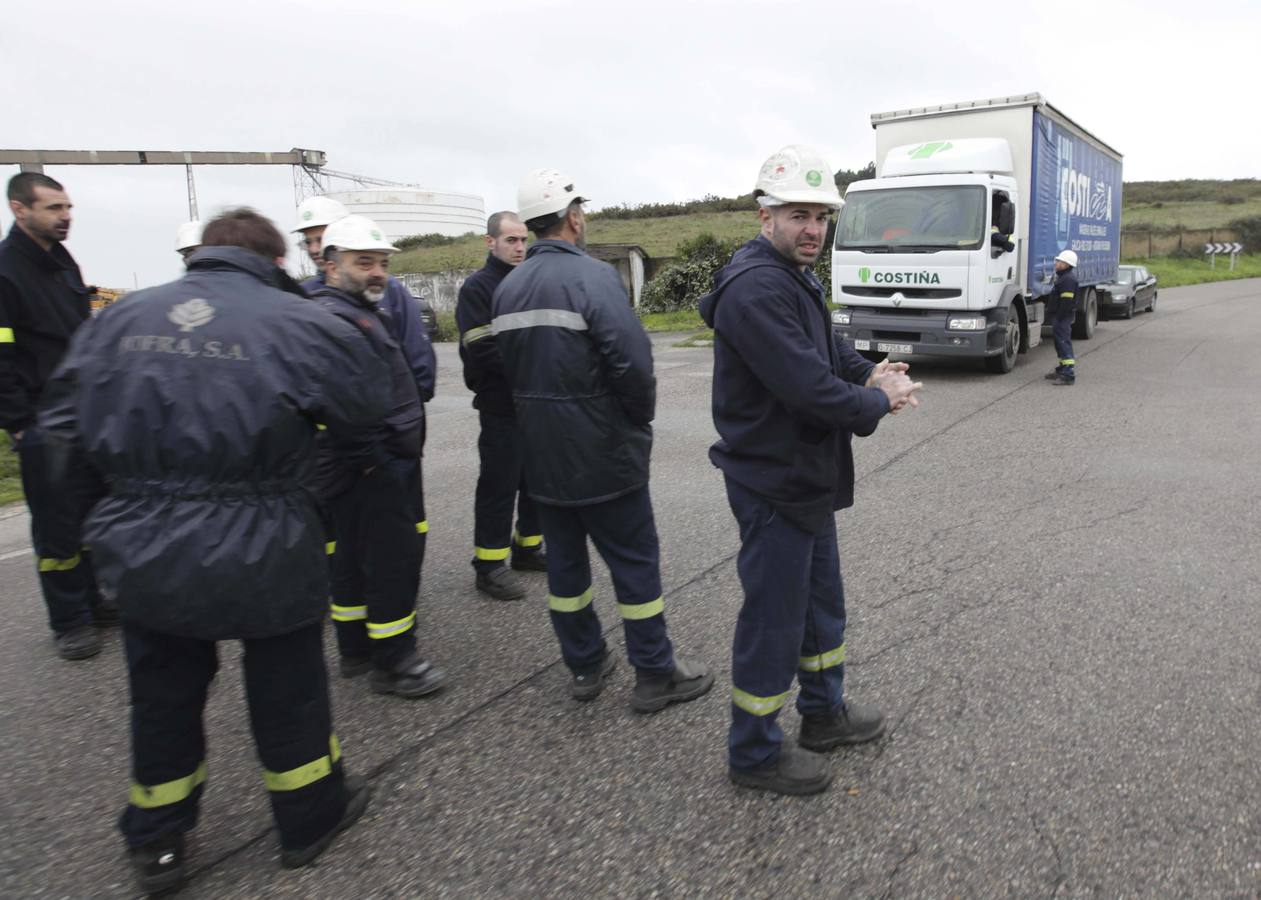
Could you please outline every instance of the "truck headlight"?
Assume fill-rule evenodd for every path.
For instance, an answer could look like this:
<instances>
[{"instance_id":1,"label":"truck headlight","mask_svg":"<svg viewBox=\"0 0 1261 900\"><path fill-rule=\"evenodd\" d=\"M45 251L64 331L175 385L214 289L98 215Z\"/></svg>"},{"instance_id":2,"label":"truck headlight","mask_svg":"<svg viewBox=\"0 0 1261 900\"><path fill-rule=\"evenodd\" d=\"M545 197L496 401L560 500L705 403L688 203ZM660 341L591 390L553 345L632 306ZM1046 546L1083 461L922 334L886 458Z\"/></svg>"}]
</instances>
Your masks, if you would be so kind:
<instances>
[{"instance_id":1,"label":"truck headlight","mask_svg":"<svg viewBox=\"0 0 1261 900\"><path fill-rule=\"evenodd\" d=\"M986 319L982 316L966 316L964 317L950 317L948 321L947 330L984 330L986 327Z\"/></svg>"},{"instance_id":2,"label":"truck headlight","mask_svg":"<svg viewBox=\"0 0 1261 900\"><path fill-rule=\"evenodd\" d=\"M838 326L849 326L851 314L848 310L834 310L831 314L831 320L833 325Z\"/></svg>"}]
</instances>

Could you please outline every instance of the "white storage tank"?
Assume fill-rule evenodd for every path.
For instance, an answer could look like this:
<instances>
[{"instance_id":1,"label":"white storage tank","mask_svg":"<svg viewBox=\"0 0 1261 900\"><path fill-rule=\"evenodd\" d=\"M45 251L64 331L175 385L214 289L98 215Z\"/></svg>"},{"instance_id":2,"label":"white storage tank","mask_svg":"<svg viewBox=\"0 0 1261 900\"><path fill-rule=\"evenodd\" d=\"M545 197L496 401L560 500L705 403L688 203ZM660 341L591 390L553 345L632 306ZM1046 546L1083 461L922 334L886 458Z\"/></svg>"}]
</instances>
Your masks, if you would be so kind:
<instances>
[{"instance_id":1,"label":"white storage tank","mask_svg":"<svg viewBox=\"0 0 1261 900\"><path fill-rule=\"evenodd\" d=\"M340 202L352 213L366 216L374 220L392 241L413 235L434 233L456 237L470 232L485 234L486 216L484 199L478 195L444 192L434 192L408 188L381 188L379 189L331 192L327 196Z\"/></svg>"}]
</instances>

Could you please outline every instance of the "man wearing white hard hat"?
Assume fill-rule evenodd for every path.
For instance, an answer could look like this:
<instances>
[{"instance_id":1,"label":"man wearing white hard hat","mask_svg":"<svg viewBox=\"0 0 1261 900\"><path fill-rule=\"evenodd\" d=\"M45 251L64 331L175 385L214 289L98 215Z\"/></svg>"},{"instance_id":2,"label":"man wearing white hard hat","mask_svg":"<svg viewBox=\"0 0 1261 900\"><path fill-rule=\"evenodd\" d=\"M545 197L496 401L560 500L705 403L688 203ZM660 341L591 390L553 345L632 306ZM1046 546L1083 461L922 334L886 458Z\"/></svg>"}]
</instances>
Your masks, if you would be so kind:
<instances>
[{"instance_id":1,"label":"man wearing white hard hat","mask_svg":"<svg viewBox=\"0 0 1261 900\"><path fill-rule=\"evenodd\" d=\"M200 220L193 220L182 224L178 227L175 245L175 249L186 263L193 252L200 248L202 242L203 224Z\"/></svg>"},{"instance_id":2,"label":"man wearing white hard hat","mask_svg":"<svg viewBox=\"0 0 1261 900\"><path fill-rule=\"evenodd\" d=\"M381 358L389 364L393 405L372 434L372 466L363 467L364 449L323 437L315 489L326 505L336 546L330 564L332 607L343 678L371 671L370 686L374 692L410 698L431 694L442 686L446 676L418 654L416 638L416 599L419 591L423 536L416 528L424 415L416 386L399 346L379 305L387 289L389 258L396 251L373 221L358 215L346 215L326 227L321 240L326 282L311 295L332 313L354 324L367 336Z\"/></svg>"},{"instance_id":3,"label":"man wearing white hard hat","mask_svg":"<svg viewBox=\"0 0 1261 900\"><path fill-rule=\"evenodd\" d=\"M1075 251L1067 248L1056 255L1054 265L1056 275L1047 303L1047 314L1051 318L1054 344L1058 359L1057 368L1045 376L1055 386L1072 386L1075 382L1075 361L1072 343L1072 328L1076 312L1076 298L1078 282L1075 272L1078 260Z\"/></svg>"},{"instance_id":4,"label":"man wearing white hard hat","mask_svg":"<svg viewBox=\"0 0 1261 900\"><path fill-rule=\"evenodd\" d=\"M435 392L436 358L418 306L407 287L396 278L389 276L380 306L391 316L393 328L415 380L423 404L431 400ZM329 225L349 214L349 210L340 202L324 196L315 196L304 200L298 209L298 221L292 231L301 235L301 244L313 262L317 275L301 283L310 294L324 284L324 261L322 253L322 243L325 230Z\"/></svg>"},{"instance_id":5,"label":"man wearing white hard hat","mask_svg":"<svg viewBox=\"0 0 1261 900\"><path fill-rule=\"evenodd\" d=\"M881 713L844 700L845 604L838 553L835 511L852 505L854 474L850 435L871 435L881 417L917 403L905 363L871 363L833 336L824 290L811 269L824 247L830 216L843 205L830 166L810 147L791 144L770 157L759 172L754 192L759 204L760 235L737 250L700 304L702 317L714 330L713 418L720 438L709 451L712 462L721 469L742 544L736 564L745 596L733 640L732 721L728 741L729 778L737 784L784 794L808 794L826 790L832 775L822 751L875 739L884 731ZM803 720L797 748L786 744L776 720L796 678L800 687L797 706Z\"/></svg>"},{"instance_id":6,"label":"man wearing white hard hat","mask_svg":"<svg viewBox=\"0 0 1261 900\"><path fill-rule=\"evenodd\" d=\"M631 709L648 714L701 696L712 687L713 675L705 665L676 658L667 633L659 570L659 548L648 487L655 399L652 350L615 269L586 255L584 199L570 178L551 168L530 172L520 185L518 215L537 238L521 264L505 277L493 296L493 328L513 398L529 493L537 504L547 549L550 617L572 678L571 695L578 700L595 700L617 663L605 641L594 605L587 542L589 537L609 568L636 681L630 701Z\"/></svg>"}]
</instances>

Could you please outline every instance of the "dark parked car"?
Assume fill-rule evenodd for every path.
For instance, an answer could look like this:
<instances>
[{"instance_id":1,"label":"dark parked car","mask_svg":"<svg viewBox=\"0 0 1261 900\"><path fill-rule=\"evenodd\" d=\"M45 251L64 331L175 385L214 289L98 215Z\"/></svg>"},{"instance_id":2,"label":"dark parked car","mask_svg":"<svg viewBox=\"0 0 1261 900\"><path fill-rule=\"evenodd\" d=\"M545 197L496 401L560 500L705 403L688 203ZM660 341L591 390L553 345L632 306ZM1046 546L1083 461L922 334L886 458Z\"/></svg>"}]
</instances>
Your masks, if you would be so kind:
<instances>
[{"instance_id":1,"label":"dark parked car","mask_svg":"<svg viewBox=\"0 0 1261 900\"><path fill-rule=\"evenodd\" d=\"M411 293L419 308L421 317L426 329L431 342L435 340L438 327L434 309L425 297L413 290L412 289Z\"/></svg>"},{"instance_id":2,"label":"dark parked car","mask_svg":"<svg viewBox=\"0 0 1261 900\"><path fill-rule=\"evenodd\" d=\"M1100 285L1099 290L1103 296L1101 311L1106 313L1109 318L1117 317L1132 318L1136 310L1154 311L1157 297L1157 278L1144 267L1140 266L1123 265L1118 267L1117 282Z\"/></svg>"}]
</instances>

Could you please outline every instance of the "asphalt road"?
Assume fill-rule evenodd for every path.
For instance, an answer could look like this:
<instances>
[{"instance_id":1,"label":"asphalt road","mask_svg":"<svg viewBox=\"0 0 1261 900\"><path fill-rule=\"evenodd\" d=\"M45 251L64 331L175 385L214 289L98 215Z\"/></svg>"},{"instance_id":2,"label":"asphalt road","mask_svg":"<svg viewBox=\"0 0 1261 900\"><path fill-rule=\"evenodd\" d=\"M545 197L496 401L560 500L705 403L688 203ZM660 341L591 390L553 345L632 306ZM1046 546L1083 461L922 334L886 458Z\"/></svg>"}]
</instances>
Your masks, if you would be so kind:
<instances>
[{"instance_id":1,"label":"asphalt road","mask_svg":"<svg viewBox=\"0 0 1261 900\"><path fill-rule=\"evenodd\" d=\"M542 575L527 602L500 606L474 593L470 565L476 424L451 345L439 348L441 375L425 463L431 529L421 602L422 649L451 672L449 690L412 703L370 695L363 680L333 680L335 719L350 770L370 774L376 791L367 815L309 870L282 872L246 719L235 646L222 645L222 669L207 712L210 774L184 896L197 897L1253 897L1261 895L1261 654L1261 486L1257 389L1261 382L1261 280L1161 291L1156 314L1101 324L1094 340L1078 343L1079 384L1052 388L1041 376L1055 364L1049 340L1000 377L954 362L911 361L926 386L921 408L884 421L874 436L857 442L857 506L838 517L850 612L848 693L887 711L891 728L879 744L834 754L835 787L820 798L785 799L733 788L724 777L730 639L741 596L732 561L738 540L718 473L708 464L710 352L656 339L660 391L652 487L662 545L667 614L676 648L713 664L720 682L707 698L645 718L627 708L632 672L623 665L596 703L572 702L547 618ZM53 655L20 510L0 511L0 821L0 895L7 897L127 897L135 892L115 824L129 779L126 677L116 632L95 660L66 664ZM621 637L603 573L595 601L613 638ZM790 736L797 730L791 703L783 720Z\"/></svg>"}]
</instances>

